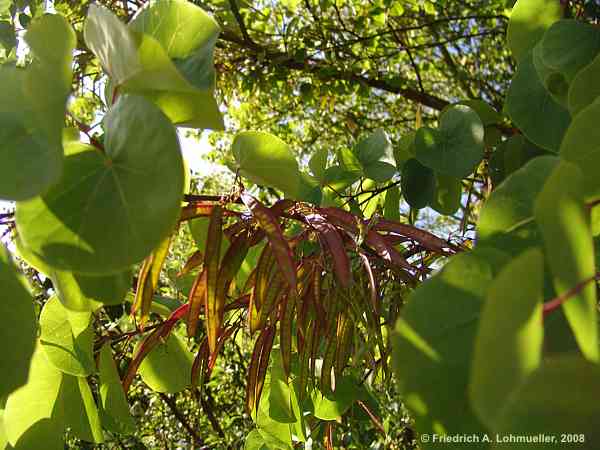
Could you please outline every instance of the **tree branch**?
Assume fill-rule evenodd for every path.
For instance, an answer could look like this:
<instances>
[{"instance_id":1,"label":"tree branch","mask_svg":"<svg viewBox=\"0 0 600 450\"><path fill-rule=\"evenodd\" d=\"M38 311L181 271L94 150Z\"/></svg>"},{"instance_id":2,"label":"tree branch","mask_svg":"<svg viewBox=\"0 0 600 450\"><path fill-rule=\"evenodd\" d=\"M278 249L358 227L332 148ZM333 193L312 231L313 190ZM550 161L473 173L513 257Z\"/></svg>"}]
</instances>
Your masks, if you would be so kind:
<instances>
[{"instance_id":1,"label":"tree branch","mask_svg":"<svg viewBox=\"0 0 600 450\"><path fill-rule=\"evenodd\" d=\"M177 407L175 400L164 393L159 393L159 395L163 401L167 404L173 414L178 420L190 435L192 437L194 446L204 446L205 444L202 438L197 434L196 430L192 427L183 414Z\"/></svg>"},{"instance_id":2,"label":"tree branch","mask_svg":"<svg viewBox=\"0 0 600 450\"><path fill-rule=\"evenodd\" d=\"M448 101L432 95L410 88L404 88L397 86L391 84L385 80L369 77L346 71L342 71L312 59L307 59L301 62L286 54L281 52L274 52L255 43L251 44L247 43L244 39L237 35L228 31L224 31L220 36L220 40L235 44L247 50L264 55L264 59L270 61L276 65L285 67L289 69L302 71L314 74L322 80L339 80L341 79L361 83L373 88L400 95L407 99L429 107L436 110L441 110L450 104ZM322 74L323 69L327 69L328 75Z\"/></svg>"}]
</instances>

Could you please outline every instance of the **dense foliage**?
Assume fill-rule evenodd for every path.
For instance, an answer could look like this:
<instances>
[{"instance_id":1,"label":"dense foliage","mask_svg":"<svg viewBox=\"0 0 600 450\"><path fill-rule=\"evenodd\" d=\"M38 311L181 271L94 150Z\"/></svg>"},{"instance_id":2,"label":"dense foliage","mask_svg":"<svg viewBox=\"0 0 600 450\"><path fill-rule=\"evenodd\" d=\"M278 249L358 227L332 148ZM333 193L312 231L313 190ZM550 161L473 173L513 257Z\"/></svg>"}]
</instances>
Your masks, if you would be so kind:
<instances>
[{"instance_id":1,"label":"dense foliage","mask_svg":"<svg viewBox=\"0 0 600 450\"><path fill-rule=\"evenodd\" d=\"M465 448L483 448L599 448L600 386L596 251L599 242L600 90L600 7L593 1L530 0L481 2L288 0L273 2L159 0L88 2L0 1L0 57L0 197L3 201L0 265L1 302L0 449L114 448L243 448L250 450L305 448ZM184 145L199 137L211 142L214 173L193 171Z\"/></svg>"}]
</instances>

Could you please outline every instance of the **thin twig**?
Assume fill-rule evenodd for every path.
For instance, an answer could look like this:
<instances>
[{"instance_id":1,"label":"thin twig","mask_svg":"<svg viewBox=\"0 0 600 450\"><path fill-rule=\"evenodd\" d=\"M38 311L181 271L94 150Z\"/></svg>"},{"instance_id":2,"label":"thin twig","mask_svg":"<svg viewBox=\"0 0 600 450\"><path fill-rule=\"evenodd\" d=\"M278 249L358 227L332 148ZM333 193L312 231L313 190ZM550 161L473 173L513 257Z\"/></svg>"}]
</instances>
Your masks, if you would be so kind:
<instances>
[{"instance_id":1,"label":"thin twig","mask_svg":"<svg viewBox=\"0 0 600 450\"><path fill-rule=\"evenodd\" d=\"M177 407L175 400L164 393L158 393L161 398L167 405L175 416L191 436L193 440L193 446L205 446L203 439L199 436L194 428L190 424L187 420L185 416Z\"/></svg>"},{"instance_id":2,"label":"thin twig","mask_svg":"<svg viewBox=\"0 0 600 450\"><path fill-rule=\"evenodd\" d=\"M560 295L549 301L544 303L543 308L543 312L544 316L546 316L553 311L557 309L567 300L576 295L586 286L591 282L600 280L600 272L595 273L597 274L583 280L567 291Z\"/></svg>"}]
</instances>

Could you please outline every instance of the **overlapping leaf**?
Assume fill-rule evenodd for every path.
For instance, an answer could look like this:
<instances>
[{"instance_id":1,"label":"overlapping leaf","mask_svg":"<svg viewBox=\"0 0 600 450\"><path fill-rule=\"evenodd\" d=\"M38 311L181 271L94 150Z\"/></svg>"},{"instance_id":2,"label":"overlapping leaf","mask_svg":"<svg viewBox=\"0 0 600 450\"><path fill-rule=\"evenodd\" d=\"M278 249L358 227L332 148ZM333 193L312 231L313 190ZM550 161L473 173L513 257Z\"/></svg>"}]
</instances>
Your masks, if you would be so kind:
<instances>
[{"instance_id":1,"label":"overlapping leaf","mask_svg":"<svg viewBox=\"0 0 600 450\"><path fill-rule=\"evenodd\" d=\"M539 249L530 249L506 265L491 285L481 315L474 349L469 390L471 405L483 422L492 430L503 411L511 394L519 388L521 384L541 363L543 336L542 313L543 287L543 256ZM522 277L525 272L528 277Z\"/></svg>"},{"instance_id":2,"label":"overlapping leaf","mask_svg":"<svg viewBox=\"0 0 600 450\"><path fill-rule=\"evenodd\" d=\"M183 165L175 130L164 115L148 101L139 96L124 96L105 117L105 153L87 144L68 142L65 171L59 183L41 197L18 203L16 215L17 227L24 246L48 265L61 270L71 270L87 274L107 274L121 271L146 257L172 230L179 218L181 197L183 193Z\"/></svg>"},{"instance_id":3,"label":"overlapping leaf","mask_svg":"<svg viewBox=\"0 0 600 450\"><path fill-rule=\"evenodd\" d=\"M159 392L175 393L183 390L190 385L193 356L191 352L187 349L185 342L175 333L171 333L164 342L159 342L147 355L143 360L139 367L139 373L143 381L153 390Z\"/></svg>"},{"instance_id":4,"label":"overlapping leaf","mask_svg":"<svg viewBox=\"0 0 600 450\"><path fill-rule=\"evenodd\" d=\"M21 239L17 237L14 242L19 256L38 271L50 277L58 298L66 309L80 312L96 310L104 305L115 305L123 302L127 292L131 287L132 272L128 270L110 275L100 276L89 276L74 272L53 269L38 258L22 244Z\"/></svg>"},{"instance_id":5,"label":"overlapping leaf","mask_svg":"<svg viewBox=\"0 0 600 450\"><path fill-rule=\"evenodd\" d=\"M103 437L98 412L89 386L85 378L72 376L62 373L48 362L42 348L38 345L31 363L30 376L26 385L20 388L10 395L7 401L4 419L7 436L10 443L18 448L39 448L40 442L44 442L44 448L57 449L63 448L63 436L67 426L76 437L91 442L102 443Z\"/></svg>"},{"instance_id":6,"label":"overlapping leaf","mask_svg":"<svg viewBox=\"0 0 600 450\"><path fill-rule=\"evenodd\" d=\"M70 312L64 308L56 296L52 296L45 305L40 316L40 342L48 361L58 369L68 374L76 376L87 376L96 371L92 353L94 333L89 312Z\"/></svg>"},{"instance_id":7,"label":"overlapping leaf","mask_svg":"<svg viewBox=\"0 0 600 450\"><path fill-rule=\"evenodd\" d=\"M292 198L297 198L301 188L301 177L297 161L287 144L275 136L262 132L243 132L237 134L232 145L232 153L235 159L236 167L244 177L257 184L272 187L279 189Z\"/></svg>"},{"instance_id":8,"label":"overlapping leaf","mask_svg":"<svg viewBox=\"0 0 600 450\"><path fill-rule=\"evenodd\" d=\"M532 374L510 400L510 405L506 408L493 432L503 437L512 435L531 436L539 432L549 437L556 436L553 441L538 442L535 447L543 449L551 449L566 443L560 443L560 439L577 439L579 448L594 450L600 440L600 431L596 425L595 419L600 413L599 405L596 400L600 394L600 370L597 364L593 364L575 355L558 357L545 359L541 367ZM510 444L514 448L519 449L532 448L530 444ZM492 448L498 450L505 448L506 444L498 441ZM572 430L573 437L565 437L565 430Z\"/></svg>"},{"instance_id":9,"label":"overlapping leaf","mask_svg":"<svg viewBox=\"0 0 600 450\"><path fill-rule=\"evenodd\" d=\"M0 286L2 286L2 292L0 300L0 314L6 322L0 330L0 338L2 357L2 369L0 373L0 397L4 397L17 388L25 384L27 380L30 362L34 350L36 334L35 316L32 298L24 281L16 272L3 245L0 243Z\"/></svg>"},{"instance_id":10,"label":"overlapping leaf","mask_svg":"<svg viewBox=\"0 0 600 450\"><path fill-rule=\"evenodd\" d=\"M68 22L61 15L46 15L34 21L30 26L25 38L35 56L33 63L25 69L4 66L0 70L0 83L3 87L0 93L0 137L3 162L0 171L0 198L15 200L28 199L45 191L60 178L63 168L63 161L61 135L64 121L65 107L71 86L71 67L72 53L76 43L75 34Z\"/></svg>"},{"instance_id":11,"label":"overlapping leaf","mask_svg":"<svg viewBox=\"0 0 600 450\"><path fill-rule=\"evenodd\" d=\"M455 105L445 110L440 117L440 126L436 129L423 127L418 129L415 137L416 159L423 165L441 174L458 178L464 178L474 171L483 158L484 146L483 140L484 136L484 129L481 120L475 111L464 105ZM407 169L405 164L403 173Z\"/></svg>"},{"instance_id":12,"label":"overlapping leaf","mask_svg":"<svg viewBox=\"0 0 600 450\"><path fill-rule=\"evenodd\" d=\"M174 124L204 128L223 129L223 122L212 93L214 81L214 70L212 66L212 54L219 28L215 21L200 9L189 2L181 0L162 0L151 4L127 27L108 9L95 5L90 6L84 32L86 43L99 59L103 69L112 77L113 101L118 93L134 93L143 95L158 105Z\"/></svg>"},{"instance_id":13,"label":"overlapping leaf","mask_svg":"<svg viewBox=\"0 0 600 450\"><path fill-rule=\"evenodd\" d=\"M100 384L99 388L100 406L100 415L103 427L111 431L118 433L129 433L135 431L135 421L130 413L128 404L112 354L111 349L109 344L105 344L100 351L98 367L99 371Z\"/></svg>"},{"instance_id":14,"label":"overlapping leaf","mask_svg":"<svg viewBox=\"0 0 600 450\"><path fill-rule=\"evenodd\" d=\"M561 141L570 123L571 118L567 109L555 101L540 79L533 61L533 52L529 52L521 60L508 91L505 106L507 113L527 138L539 146L556 153L561 145Z\"/></svg>"},{"instance_id":15,"label":"overlapping leaf","mask_svg":"<svg viewBox=\"0 0 600 450\"><path fill-rule=\"evenodd\" d=\"M492 194L485 204L481 212L477 227L478 234L481 239L486 239L500 233L507 233L533 221L533 212L535 199L542 189L547 178L558 163L558 158L546 156L533 159L520 169L511 174Z\"/></svg>"},{"instance_id":16,"label":"overlapping leaf","mask_svg":"<svg viewBox=\"0 0 600 450\"><path fill-rule=\"evenodd\" d=\"M556 2L552 0L518 0L513 8L507 32L507 41L509 46L516 61L520 64L526 58L527 52L533 49L537 42L541 39L548 28L555 22L562 18L562 8L560 2Z\"/></svg>"},{"instance_id":17,"label":"overlapping leaf","mask_svg":"<svg viewBox=\"0 0 600 450\"><path fill-rule=\"evenodd\" d=\"M506 256L495 250L483 248L453 257L436 276L424 282L410 297L396 326L392 342L394 368L400 391L415 420L416 430L421 433L470 433L483 432L484 428L469 405L467 391L479 317L492 279L506 260ZM486 448L486 443L474 443L473 448ZM423 448L434 448L436 443L425 443Z\"/></svg>"},{"instance_id":18,"label":"overlapping leaf","mask_svg":"<svg viewBox=\"0 0 600 450\"><path fill-rule=\"evenodd\" d=\"M600 198L600 177L596 176L600 165L600 127L597 126L597 118L600 111L600 98L582 110L573 118L573 122L567 131L560 148L560 157L578 166L582 172L583 178L583 193L586 199L593 200Z\"/></svg>"},{"instance_id":19,"label":"overlapping leaf","mask_svg":"<svg viewBox=\"0 0 600 450\"><path fill-rule=\"evenodd\" d=\"M567 162L561 162L547 179L541 192L535 203L535 218L542 232L545 248L553 278L553 284L558 295L564 294L586 280L593 279L596 273L594 251L588 212L585 207L583 193L583 185L581 173L577 166ZM580 288L576 293L561 304L583 355L591 361L598 362L600 355L598 332L596 286L589 283Z\"/></svg>"}]
</instances>

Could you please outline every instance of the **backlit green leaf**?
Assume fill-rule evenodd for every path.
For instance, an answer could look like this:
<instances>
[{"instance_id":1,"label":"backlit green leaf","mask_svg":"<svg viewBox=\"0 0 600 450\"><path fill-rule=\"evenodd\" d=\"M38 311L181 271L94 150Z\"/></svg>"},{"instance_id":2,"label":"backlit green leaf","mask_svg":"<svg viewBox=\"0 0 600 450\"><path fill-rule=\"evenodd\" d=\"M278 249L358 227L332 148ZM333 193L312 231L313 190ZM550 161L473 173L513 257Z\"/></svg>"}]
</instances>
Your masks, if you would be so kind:
<instances>
[{"instance_id":1,"label":"backlit green leaf","mask_svg":"<svg viewBox=\"0 0 600 450\"><path fill-rule=\"evenodd\" d=\"M570 116L568 110L555 101L545 87L539 77L533 62L533 53L529 52L521 61L514 76L507 94L505 107L508 114L529 140L541 147L554 152L558 151L562 139L570 123Z\"/></svg>"},{"instance_id":2,"label":"backlit green leaf","mask_svg":"<svg viewBox=\"0 0 600 450\"><path fill-rule=\"evenodd\" d=\"M121 433L130 433L134 431L136 426L134 418L130 414L129 407L112 354L111 349L109 344L105 344L100 351L99 362L99 368L100 384L99 388L100 404L100 415L104 427L112 432Z\"/></svg>"},{"instance_id":3,"label":"backlit green leaf","mask_svg":"<svg viewBox=\"0 0 600 450\"><path fill-rule=\"evenodd\" d=\"M491 285L481 314L473 356L469 393L472 406L480 418L488 427L493 428L509 397L520 385L541 363L543 336L542 313L543 289L543 256L539 249L530 249L506 265Z\"/></svg>"},{"instance_id":4,"label":"backlit green leaf","mask_svg":"<svg viewBox=\"0 0 600 450\"><path fill-rule=\"evenodd\" d=\"M392 336L392 348L393 366L398 382L398 388L415 421L416 430L420 433L482 433L484 429L470 407L467 391L479 317L492 280L507 257L502 253L491 249L482 248L454 256L438 274L424 282L412 293L403 309ZM447 443L444 448L462 448L463 444ZM471 448L487 448L485 443L472 443ZM435 443L424 443L423 449L438 448Z\"/></svg>"},{"instance_id":5,"label":"backlit green leaf","mask_svg":"<svg viewBox=\"0 0 600 450\"><path fill-rule=\"evenodd\" d=\"M364 396L365 392L363 387L358 385L354 379L350 377L340 377L336 382L336 386L335 391L325 394L316 389L312 393L311 398L313 405L313 412L314 416L322 420L337 420L350 408L355 401L360 399Z\"/></svg>"},{"instance_id":6,"label":"backlit green leaf","mask_svg":"<svg viewBox=\"0 0 600 450\"><path fill-rule=\"evenodd\" d=\"M358 142L354 150L361 164L366 167L378 161L382 161L391 165L395 164L392 145L384 130L378 129L370 135Z\"/></svg>"},{"instance_id":7,"label":"backlit green leaf","mask_svg":"<svg viewBox=\"0 0 600 450\"><path fill-rule=\"evenodd\" d=\"M464 178L474 171L483 157L484 146L483 142L484 130L481 120L475 111L465 105L455 105L445 110L440 117L440 124L438 129L426 128L421 128L417 131L415 139L416 157L420 163L442 174L459 178Z\"/></svg>"},{"instance_id":8,"label":"backlit green leaf","mask_svg":"<svg viewBox=\"0 0 600 450\"><path fill-rule=\"evenodd\" d=\"M313 175L320 180L324 179L325 170L327 165L328 153L327 149L318 149L312 156L309 162L309 167Z\"/></svg>"},{"instance_id":9,"label":"backlit green leaf","mask_svg":"<svg viewBox=\"0 0 600 450\"><path fill-rule=\"evenodd\" d=\"M191 371L193 356L186 346L184 341L175 333L171 333L167 339L163 342L158 344L144 359L141 364L138 371L143 381L152 389L158 392L175 393L183 390L190 385L191 379Z\"/></svg>"},{"instance_id":10,"label":"backlit green leaf","mask_svg":"<svg viewBox=\"0 0 600 450\"><path fill-rule=\"evenodd\" d=\"M24 246L49 265L60 270L72 270L90 275L120 272L147 256L173 228L179 217L183 186L183 165L175 130L164 115L148 101L139 96L125 96L106 115L104 123L107 130L104 152L84 143L68 143L65 164L65 172L60 182L42 197L18 203L16 215L17 227Z\"/></svg>"},{"instance_id":11,"label":"backlit green leaf","mask_svg":"<svg viewBox=\"0 0 600 450\"><path fill-rule=\"evenodd\" d=\"M394 149L394 153L395 165L400 171L408 160L416 157L415 138L416 132L411 132L401 137L399 141Z\"/></svg>"},{"instance_id":12,"label":"backlit green leaf","mask_svg":"<svg viewBox=\"0 0 600 450\"><path fill-rule=\"evenodd\" d=\"M237 134L232 145L232 151L241 174L256 184L272 187L282 190L285 194L293 198L297 197L300 187L300 174L297 162L288 145L275 136L262 132L243 132Z\"/></svg>"},{"instance_id":13,"label":"backlit green leaf","mask_svg":"<svg viewBox=\"0 0 600 450\"><path fill-rule=\"evenodd\" d=\"M98 411L89 385L85 377L76 377L68 375L64 375L62 381L59 397L59 406L62 406L62 413L65 426L69 428L74 435L80 439L90 442L100 443L104 441Z\"/></svg>"},{"instance_id":14,"label":"backlit green leaf","mask_svg":"<svg viewBox=\"0 0 600 450\"><path fill-rule=\"evenodd\" d=\"M203 128L223 129L223 121L212 93L214 73L212 67L212 52L219 28L201 9L188 2L164 0L151 4L129 28L106 8L95 5L90 6L84 32L86 43L99 59L103 67L111 77L113 84L113 101L117 93L124 92L141 94L156 103L175 124ZM174 40L179 36L186 38L181 41ZM143 33L135 30L145 30L152 34Z\"/></svg>"},{"instance_id":15,"label":"backlit green leaf","mask_svg":"<svg viewBox=\"0 0 600 450\"><path fill-rule=\"evenodd\" d=\"M55 419L53 412L58 399L63 375L59 370L49 363L40 345L37 345L31 363L27 384L19 388L8 397L4 417L5 430L9 441L13 446L19 441L27 441L32 444L44 442L44 447L54 450L63 450L63 435L62 418Z\"/></svg>"},{"instance_id":16,"label":"backlit green leaf","mask_svg":"<svg viewBox=\"0 0 600 450\"><path fill-rule=\"evenodd\" d=\"M3 161L0 167L0 198L16 200L23 200L43 192L61 176L63 161L61 135L64 119L66 101L71 87L71 68L72 52L75 45L75 34L66 20L61 15L45 15L31 23L25 38L35 56L34 61L25 69L6 66L0 68L0 83L3 87L0 93L0 152Z\"/></svg>"},{"instance_id":17,"label":"backlit green leaf","mask_svg":"<svg viewBox=\"0 0 600 450\"><path fill-rule=\"evenodd\" d=\"M266 443L264 439L258 430L252 430L246 437L244 446L244 450L270 450Z\"/></svg>"},{"instance_id":18,"label":"backlit green leaf","mask_svg":"<svg viewBox=\"0 0 600 450\"><path fill-rule=\"evenodd\" d=\"M533 214L534 202L542 188L546 179L557 164L558 158L547 156L533 159L520 169L516 171L508 177L504 181L491 195L485 203L480 215L477 229L480 239L487 239L496 234L510 232L533 221Z\"/></svg>"},{"instance_id":19,"label":"backlit green leaf","mask_svg":"<svg viewBox=\"0 0 600 450\"><path fill-rule=\"evenodd\" d=\"M562 304L565 314L582 352L589 360L597 362L599 357L596 286L589 282L596 274L594 251L589 215L583 200L583 186L581 172L578 167L570 163L562 162L554 170L547 180L535 204L535 218L542 232L547 256L553 277L554 285L557 295L564 294L583 282L589 281Z\"/></svg>"},{"instance_id":20,"label":"backlit green leaf","mask_svg":"<svg viewBox=\"0 0 600 450\"><path fill-rule=\"evenodd\" d=\"M598 175L598 168L600 168L600 128L597 121L600 110L600 98L582 110L574 117L573 122L567 131L560 148L560 157L578 166L583 175L583 180L584 184L583 188L585 198L589 200L594 200L600 198L600 178Z\"/></svg>"},{"instance_id":21,"label":"backlit green leaf","mask_svg":"<svg viewBox=\"0 0 600 450\"><path fill-rule=\"evenodd\" d=\"M512 10L507 31L507 41L509 46L516 61L520 64L526 57L528 51L532 50L536 44L543 36L546 30L555 22L562 18L562 8L560 3L552 0L518 0Z\"/></svg>"},{"instance_id":22,"label":"backlit green leaf","mask_svg":"<svg viewBox=\"0 0 600 450\"><path fill-rule=\"evenodd\" d=\"M40 327L41 331L40 342L50 363L65 373L77 376L87 376L96 370L92 354L94 333L90 323L90 312L81 312L83 313L70 312L64 308L56 296L52 296L45 305L40 316Z\"/></svg>"},{"instance_id":23,"label":"backlit green leaf","mask_svg":"<svg viewBox=\"0 0 600 450\"><path fill-rule=\"evenodd\" d=\"M568 445L587 450L594 450L600 441L600 430L597 426L596 418L600 415L600 404L596 401L600 393L600 368L577 356L563 356L554 358L547 358L539 369L535 371L512 397L510 403L493 431L507 440L512 436L532 436L542 434L550 438L555 437L553 441L535 443L531 442L507 444L512 449L547 449L564 448ZM506 442L498 442L491 448L499 450L508 447ZM577 443L567 444L566 440L568 435L572 435L571 439L577 439Z\"/></svg>"},{"instance_id":24,"label":"backlit green leaf","mask_svg":"<svg viewBox=\"0 0 600 450\"><path fill-rule=\"evenodd\" d=\"M5 321L5 325L0 328L0 341L2 360L2 369L0 373L0 398L4 397L17 388L26 383L31 359L35 347L36 331L35 316L32 298L24 281L16 271L4 246L0 243L0 284L2 290L0 296L0 315Z\"/></svg>"},{"instance_id":25,"label":"backlit green leaf","mask_svg":"<svg viewBox=\"0 0 600 450\"><path fill-rule=\"evenodd\" d=\"M571 83L568 95L568 107L571 114L574 117L581 111L597 99L600 95L600 56L598 54L590 64L578 72Z\"/></svg>"},{"instance_id":26,"label":"backlit green leaf","mask_svg":"<svg viewBox=\"0 0 600 450\"><path fill-rule=\"evenodd\" d=\"M568 82L571 82L577 73L591 62L596 55L600 52L600 30L590 24L577 20L569 19L555 22L546 32L541 43L541 56L546 64L550 67L562 73L566 78Z\"/></svg>"}]
</instances>

